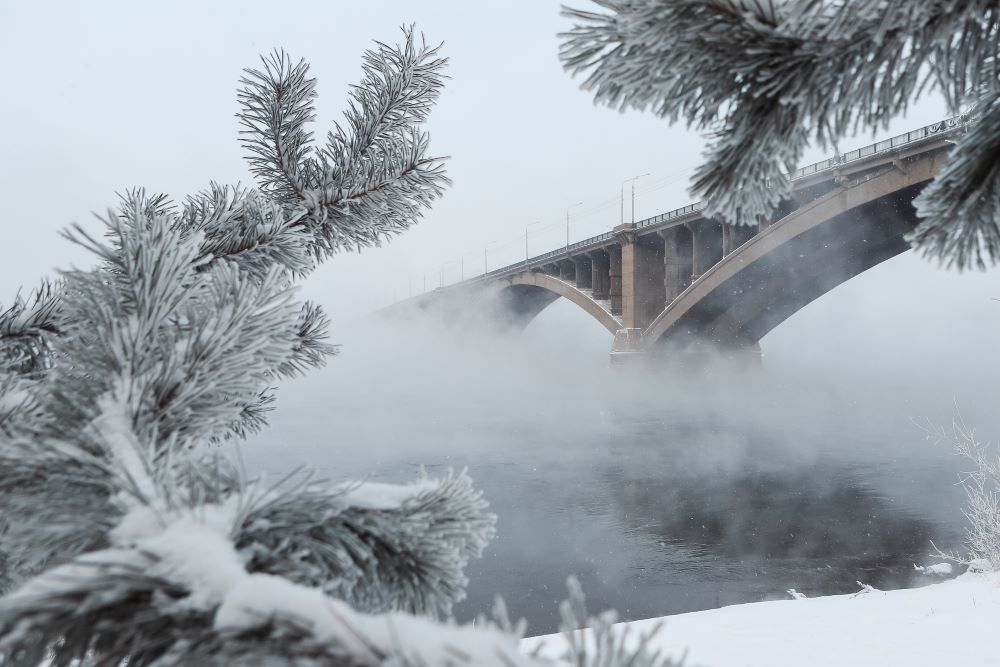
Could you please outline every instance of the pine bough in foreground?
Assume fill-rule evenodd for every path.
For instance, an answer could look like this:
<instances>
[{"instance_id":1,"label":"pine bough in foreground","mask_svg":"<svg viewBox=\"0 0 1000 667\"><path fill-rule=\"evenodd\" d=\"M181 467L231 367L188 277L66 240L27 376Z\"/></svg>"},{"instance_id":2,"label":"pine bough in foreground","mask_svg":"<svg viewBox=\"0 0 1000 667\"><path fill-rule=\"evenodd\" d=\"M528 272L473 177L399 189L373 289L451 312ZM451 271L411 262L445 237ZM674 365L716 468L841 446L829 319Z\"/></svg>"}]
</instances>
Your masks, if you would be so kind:
<instances>
[{"instance_id":1,"label":"pine bough in foreground","mask_svg":"<svg viewBox=\"0 0 1000 667\"><path fill-rule=\"evenodd\" d=\"M949 162L915 202L922 221L909 240L926 255L962 269L1000 263L1000 51L1000 2L987 0L593 0L608 12L565 10L577 22L564 37L561 56L568 71L588 74L584 87L595 92L595 100L617 107L647 110L676 122L679 118L711 134L705 162L694 175L693 193L707 201L708 211L731 223L750 224L771 213L790 192L789 178L812 138L824 147L857 129L884 128L922 93L941 92L953 114L970 105L976 120L951 152Z\"/></svg>"},{"instance_id":2,"label":"pine bough in foreground","mask_svg":"<svg viewBox=\"0 0 1000 667\"><path fill-rule=\"evenodd\" d=\"M114 665L531 665L540 660L517 653L517 634L509 624L458 627L437 622L464 594L464 568L493 535L495 518L463 474L406 485L332 484L300 471L274 483L249 478L213 444L261 429L274 399L274 383L320 365L336 350L326 342L328 321L317 306L295 300L292 283L334 253L378 244L412 225L447 184L440 160L428 155L428 136L420 129L441 89L445 61L407 30L402 47L379 44L364 56L364 78L351 94L344 127L336 127L321 148L312 143L314 83L305 64L277 52L241 81L243 140L259 189L212 186L178 206L137 189L104 218L104 240L77 226L65 235L97 256L97 269L69 271L0 314L0 497L8 589L0 604L0 665ZM666 665L642 648L626 652L606 624L597 630L599 651L568 653L574 665Z\"/></svg>"}]
</instances>

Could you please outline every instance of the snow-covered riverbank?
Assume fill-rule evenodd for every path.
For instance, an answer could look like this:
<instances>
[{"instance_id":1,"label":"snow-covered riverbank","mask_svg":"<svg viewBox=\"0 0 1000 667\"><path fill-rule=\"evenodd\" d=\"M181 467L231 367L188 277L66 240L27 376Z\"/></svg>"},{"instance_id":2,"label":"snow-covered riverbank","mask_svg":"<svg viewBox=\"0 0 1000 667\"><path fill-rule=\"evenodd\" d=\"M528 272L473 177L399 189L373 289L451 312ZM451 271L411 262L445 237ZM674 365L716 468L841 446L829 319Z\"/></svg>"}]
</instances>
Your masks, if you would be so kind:
<instances>
[{"instance_id":1,"label":"snow-covered riverbank","mask_svg":"<svg viewBox=\"0 0 1000 667\"><path fill-rule=\"evenodd\" d=\"M1000 664L1000 645L995 634L1000 625L1000 575L996 574L969 574L924 588L744 604L668 617L654 644L668 655L679 657L687 653L685 665L709 667L873 667L951 665L994 667ZM558 656L564 648L563 639L557 635L524 639L526 650L544 641L543 655ZM628 623L634 637L650 630L661 618Z\"/></svg>"}]
</instances>

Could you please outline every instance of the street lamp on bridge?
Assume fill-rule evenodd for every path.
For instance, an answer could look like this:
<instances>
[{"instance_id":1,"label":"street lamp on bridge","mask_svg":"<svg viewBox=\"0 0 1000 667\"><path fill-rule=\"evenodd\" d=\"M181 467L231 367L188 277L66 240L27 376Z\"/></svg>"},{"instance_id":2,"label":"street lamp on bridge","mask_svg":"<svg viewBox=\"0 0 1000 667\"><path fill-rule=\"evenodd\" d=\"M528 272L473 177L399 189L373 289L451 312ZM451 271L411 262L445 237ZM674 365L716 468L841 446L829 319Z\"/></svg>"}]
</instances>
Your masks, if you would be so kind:
<instances>
[{"instance_id":1,"label":"street lamp on bridge","mask_svg":"<svg viewBox=\"0 0 1000 667\"><path fill-rule=\"evenodd\" d=\"M445 268L454 264L460 264L461 268L462 279L464 280L464 256L460 259L453 259L445 261L440 267L439 272L439 287L444 287L445 283Z\"/></svg>"},{"instance_id":2,"label":"street lamp on bridge","mask_svg":"<svg viewBox=\"0 0 1000 667\"><path fill-rule=\"evenodd\" d=\"M495 240L487 243L484 247L484 275L489 272L488 265L488 249L496 244L500 241Z\"/></svg>"},{"instance_id":3,"label":"street lamp on bridge","mask_svg":"<svg viewBox=\"0 0 1000 667\"><path fill-rule=\"evenodd\" d=\"M624 184L631 182L631 203L632 209L631 216L633 224L635 219L634 212L635 188L635 181L643 177L650 175L648 172L622 181L621 186L620 196L621 214L620 223L624 224Z\"/></svg>"},{"instance_id":4,"label":"street lamp on bridge","mask_svg":"<svg viewBox=\"0 0 1000 667\"><path fill-rule=\"evenodd\" d=\"M570 224L569 213L571 209L584 204L580 201L568 207L566 211L566 247L568 250L569 242L569 238Z\"/></svg>"},{"instance_id":5,"label":"street lamp on bridge","mask_svg":"<svg viewBox=\"0 0 1000 667\"><path fill-rule=\"evenodd\" d=\"M529 256L529 245L528 241L529 237L529 228L536 225L541 224L541 221L535 221L530 223L525 226L525 262L527 263Z\"/></svg>"}]
</instances>

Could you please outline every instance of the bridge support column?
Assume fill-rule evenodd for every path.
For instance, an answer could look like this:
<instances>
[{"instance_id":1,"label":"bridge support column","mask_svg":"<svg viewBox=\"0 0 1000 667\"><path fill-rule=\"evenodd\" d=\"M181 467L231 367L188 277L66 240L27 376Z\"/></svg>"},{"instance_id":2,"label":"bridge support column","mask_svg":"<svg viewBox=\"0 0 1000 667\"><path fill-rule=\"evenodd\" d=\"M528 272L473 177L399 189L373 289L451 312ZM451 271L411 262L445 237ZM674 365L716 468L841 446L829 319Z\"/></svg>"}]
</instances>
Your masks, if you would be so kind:
<instances>
[{"instance_id":1,"label":"bridge support column","mask_svg":"<svg viewBox=\"0 0 1000 667\"><path fill-rule=\"evenodd\" d=\"M575 283L576 279L576 264L571 260L560 260L558 263L558 277L566 282Z\"/></svg>"},{"instance_id":2,"label":"bridge support column","mask_svg":"<svg viewBox=\"0 0 1000 667\"><path fill-rule=\"evenodd\" d=\"M703 219L691 223L687 223L692 235L692 273L691 280L694 281L722 259L723 255L723 240L721 223L711 220Z\"/></svg>"},{"instance_id":3,"label":"bridge support column","mask_svg":"<svg viewBox=\"0 0 1000 667\"><path fill-rule=\"evenodd\" d=\"M664 248L660 235L639 236L629 225L627 229L616 228L622 241L622 320L625 328L643 330L662 310L665 298L664 293Z\"/></svg>"},{"instance_id":4,"label":"bridge support column","mask_svg":"<svg viewBox=\"0 0 1000 667\"><path fill-rule=\"evenodd\" d=\"M731 228L730 236L733 250L737 249L756 235L757 231L757 227L754 225L736 225Z\"/></svg>"},{"instance_id":5,"label":"bridge support column","mask_svg":"<svg viewBox=\"0 0 1000 667\"><path fill-rule=\"evenodd\" d=\"M576 267L576 285L578 289L593 289L593 274L592 263L590 257L586 255L572 257Z\"/></svg>"},{"instance_id":6,"label":"bridge support column","mask_svg":"<svg viewBox=\"0 0 1000 667\"><path fill-rule=\"evenodd\" d=\"M592 272L592 280L593 298L596 300L606 300L610 298L610 258L608 253L603 250L597 250L590 253Z\"/></svg>"},{"instance_id":7,"label":"bridge support column","mask_svg":"<svg viewBox=\"0 0 1000 667\"><path fill-rule=\"evenodd\" d=\"M733 252L755 235L757 231L757 225L739 225L723 224L723 255L726 256Z\"/></svg>"},{"instance_id":8,"label":"bridge support column","mask_svg":"<svg viewBox=\"0 0 1000 667\"><path fill-rule=\"evenodd\" d=\"M618 316L622 315L623 300L622 287L622 247L618 245L613 245L608 250L609 260L609 287L610 309L612 315Z\"/></svg>"},{"instance_id":9,"label":"bridge support column","mask_svg":"<svg viewBox=\"0 0 1000 667\"><path fill-rule=\"evenodd\" d=\"M692 272L692 237L689 229L682 224L659 232L664 244L664 307L668 305L690 284Z\"/></svg>"}]
</instances>

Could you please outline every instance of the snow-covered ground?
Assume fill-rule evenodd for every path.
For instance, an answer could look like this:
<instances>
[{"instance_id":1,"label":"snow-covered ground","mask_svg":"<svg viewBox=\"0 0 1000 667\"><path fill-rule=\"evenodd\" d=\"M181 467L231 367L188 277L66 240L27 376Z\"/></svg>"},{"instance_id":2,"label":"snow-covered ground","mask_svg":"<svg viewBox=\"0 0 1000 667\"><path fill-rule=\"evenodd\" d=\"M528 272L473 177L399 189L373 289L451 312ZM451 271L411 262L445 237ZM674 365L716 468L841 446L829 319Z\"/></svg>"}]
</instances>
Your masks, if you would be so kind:
<instances>
[{"instance_id":1,"label":"snow-covered ground","mask_svg":"<svg viewBox=\"0 0 1000 667\"><path fill-rule=\"evenodd\" d=\"M949 665L1000 667L1000 645L995 634L1000 626L1000 574L966 574L958 578L921 588L884 592L873 590L856 594L755 603L665 617L655 645L671 656L680 657L687 651L686 666L698 667L876 667ZM529 649L544 641L543 655L555 657L563 651L563 640L557 635L524 639L522 648ZM661 618L626 623L634 637L650 630Z\"/></svg>"}]
</instances>

